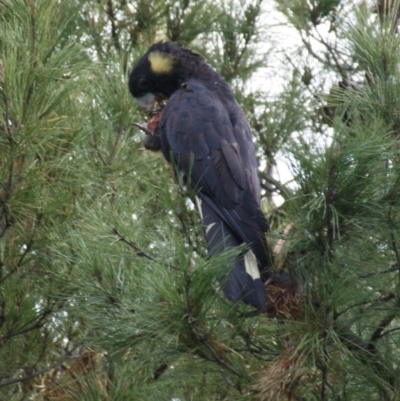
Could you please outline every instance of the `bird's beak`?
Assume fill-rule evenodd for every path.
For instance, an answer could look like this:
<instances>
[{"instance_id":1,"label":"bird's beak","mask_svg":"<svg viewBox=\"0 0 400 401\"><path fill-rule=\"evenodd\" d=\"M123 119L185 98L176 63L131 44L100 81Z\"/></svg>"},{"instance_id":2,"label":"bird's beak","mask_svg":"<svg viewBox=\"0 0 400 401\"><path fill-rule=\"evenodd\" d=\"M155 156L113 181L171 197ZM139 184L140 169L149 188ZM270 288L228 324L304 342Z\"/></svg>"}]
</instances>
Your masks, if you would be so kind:
<instances>
[{"instance_id":1,"label":"bird's beak","mask_svg":"<svg viewBox=\"0 0 400 401\"><path fill-rule=\"evenodd\" d=\"M164 108L167 101L167 97L163 95L159 94L158 93L155 97L155 100L157 104L159 110Z\"/></svg>"},{"instance_id":2,"label":"bird's beak","mask_svg":"<svg viewBox=\"0 0 400 401\"><path fill-rule=\"evenodd\" d=\"M149 112L153 113L158 111L162 109L165 105L167 98L164 96L159 94L155 95L152 93L147 93L147 94L141 97L136 98L136 100L140 107L146 111Z\"/></svg>"},{"instance_id":3,"label":"bird's beak","mask_svg":"<svg viewBox=\"0 0 400 401\"><path fill-rule=\"evenodd\" d=\"M156 96L152 93L148 93L140 97L137 97L136 100L139 106L149 112L151 112L155 107L156 100Z\"/></svg>"}]
</instances>

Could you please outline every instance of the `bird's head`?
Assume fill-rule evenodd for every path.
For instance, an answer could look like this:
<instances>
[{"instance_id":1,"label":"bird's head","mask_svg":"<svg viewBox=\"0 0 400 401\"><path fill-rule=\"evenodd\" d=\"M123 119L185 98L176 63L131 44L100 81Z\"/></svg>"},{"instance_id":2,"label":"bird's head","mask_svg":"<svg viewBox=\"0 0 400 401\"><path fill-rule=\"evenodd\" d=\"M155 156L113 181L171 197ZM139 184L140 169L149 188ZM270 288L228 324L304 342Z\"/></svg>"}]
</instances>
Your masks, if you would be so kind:
<instances>
[{"instance_id":1,"label":"bird's head","mask_svg":"<svg viewBox=\"0 0 400 401\"><path fill-rule=\"evenodd\" d=\"M151 46L142 58L138 62L131 73L129 80L129 86L131 94L135 97L140 106L149 111L154 107L155 102L167 99L177 90L181 87L182 83L191 76L198 66L203 60L201 56L177 44L170 42L160 42Z\"/></svg>"}]
</instances>

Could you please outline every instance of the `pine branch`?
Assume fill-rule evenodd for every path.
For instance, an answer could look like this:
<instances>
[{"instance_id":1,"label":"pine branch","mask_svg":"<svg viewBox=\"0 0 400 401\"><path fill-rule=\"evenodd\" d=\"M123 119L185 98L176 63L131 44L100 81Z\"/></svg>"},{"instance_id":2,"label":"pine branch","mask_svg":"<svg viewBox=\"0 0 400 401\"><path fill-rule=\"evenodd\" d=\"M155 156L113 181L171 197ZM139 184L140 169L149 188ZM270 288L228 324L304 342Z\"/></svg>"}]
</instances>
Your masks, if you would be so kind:
<instances>
[{"instance_id":1,"label":"pine branch","mask_svg":"<svg viewBox=\"0 0 400 401\"><path fill-rule=\"evenodd\" d=\"M271 187L263 185L263 181L265 181L270 184L274 185L279 192L282 197L286 200L290 199L294 197L294 192L285 184L283 184L269 175L263 171L258 171L259 176L261 180L261 184L266 191L271 191Z\"/></svg>"},{"instance_id":2,"label":"pine branch","mask_svg":"<svg viewBox=\"0 0 400 401\"><path fill-rule=\"evenodd\" d=\"M371 336L369 342L364 341L361 337L356 336L349 328L342 328L338 331L344 342L349 349L353 351L361 352L363 363L369 364L370 363L377 375L393 389L396 387L396 376L389 366L385 364L377 352L376 345L377 341L384 335L385 328L399 315L399 310L397 308L393 311L389 312L381 321ZM369 304L372 306L379 302L388 302L395 299L395 295L391 293L374 301L358 303L358 306L365 304ZM380 392L384 400L388 401L392 399L386 388L380 385ZM397 265L383 271L374 273L370 273L366 275L368 277L374 274L380 274L390 272L397 269ZM356 305L352 305L336 316L335 320L339 315L345 313Z\"/></svg>"},{"instance_id":3,"label":"pine branch","mask_svg":"<svg viewBox=\"0 0 400 401\"><path fill-rule=\"evenodd\" d=\"M389 208L388 219L388 224L390 232L391 240L391 245L394 253L396 257L397 265L398 266L400 266L400 254L394 232L395 228L393 225L392 207ZM397 293L397 306L400 307L400 274L398 279L399 285L399 289Z\"/></svg>"},{"instance_id":4,"label":"pine branch","mask_svg":"<svg viewBox=\"0 0 400 401\"><path fill-rule=\"evenodd\" d=\"M395 299L395 295L392 293L390 293L386 295L370 301L364 301L353 304L346 308L342 311L340 312L336 312L335 316L335 320L340 316L344 314L354 308L366 305L369 305L369 307L372 307L380 303L384 303L389 302L394 299Z\"/></svg>"},{"instance_id":5,"label":"pine branch","mask_svg":"<svg viewBox=\"0 0 400 401\"><path fill-rule=\"evenodd\" d=\"M368 346L370 351L372 352L376 352L376 343L382 336L386 327L390 325L393 320L397 317L398 317L400 310L395 309L395 310L390 312L382 319L377 328L376 328L371 336Z\"/></svg>"},{"instance_id":6,"label":"pine branch","mask_svg":"<svg viewBox=\"0 0 400 401\"><path fill-rule=\"evenodd\" d=\"M400 327L396 327L396 328L391 329L384 332L380 335L380 339L381 338L393 332L398 331L400 330Z\"/></svg>"},{"instance_id":7,"label":"pine branch","mask_svg":"<svg viewBox=\"0 0 400 401\"><path fill-rule=\"evenodd\" d=\"M65 355L57 361L51 364L46 367L29 374L20 377L14 378L4 379L0 381L0 387L3 387L11 385L28 381L49 371L63 365L66 360L77 359L81 358L83 355L70 355L74 351L70 351L65 353ZM25 370L28 368L22 368L19 370ZM75 350L78 346L74 347ZM81 346L81 344L78 345Z\"/></svg>"},{"instance_id":8,"label":"pine branch","mask_svg":"<svg viewBox=\"0 0 400 401\"><path fill-rule=\"evenodd\" d=\"M371 351L369 343L365 342L362 338L353 333L350 328L343 326L340 327L336 325L336 330L344 344L349 350L360 355L362 364L371 365L375 372L382 381L382 383L386 383L393 391L395 387L396 377L395 373L390 370L383 362L377 354ZM390 401L392 398L386 387L378 382L380 391L384 400Z\"/></svg>"},{"instance_id":9,"label":"pine branch","mask_svg":"<svg viewBox=\"0 0 400 401\"><path fill-rule=\"evenodd\" d=\"M152 261L156 261L154 258L142 250L140 248L136 243L126 238L126 237L119 233L117 229L113 227L112 232L118 237L119 241L120 241L126 244L134 250L137 256L142 257L148 259Z\"/></svg>"},{"instance_id":10,"label":"pine branch","mask_svg":"<svg viewBox=\"0 0 400 401\"><path fill-rule=\"evenodd\" d=\"M42 328L44 324L45 324L47 320L45 319L54 311L51 309L47 310L45 310L39 317L36 322L29 326L24 329L15 332L11 332L6 334L5 335L0 337L1 342L5 342L13 337L28 333L28 332Z\"/></svg>"},{"instance_id":11,"label":"pine branch","mask_svg":"<svg viewBox=\"0 0 400 401\"><path fill-rule=\"evenodd\" d=\"M166 362L164 362L154 371L153 376L155 381L157 380L166 372L170 365Z\"/></svg>"},{"instance_id":12,"label":"pine branch","mask_svg":"<svg viewBox=\"0 0 400 401\"><path fill-rule=\"evenodd\" d=\"M112 41L117 51L121 51L121 46L119 41L119 37L117 32L117 28L115 22L116 18L113 6L113 4L112 0L107 0L107 4L106 13L108 15L111 26L111 33Z\"/></svg>"},{"instance_id":13,"label":"pine branch","mask_svg":"<svg viewBox=\"0 0 400 401\"><path fill-rule=\"evenodd\" d=\"M392 267L389 268L381 271L367 273L357 276L360 278L367 278L376 275L385 274L395 272L400 270L399 265L397 264L393 264Z\"/></svg>"},{"instance_id":14,"label":"pine branch","mask_svg":"<svg viewBox=\"0 0 400 401\"><path fill-rule=\"evenodd\" d=\"M35 219L34 224L34 226L31 234L29 240L25 246L22 253L17 262L4 277L1 278L0 283L1 284L3 283L20 268L25 258L30 252L33 246L35 238L36 231L41 222L43 217L43 213L41 212L40 211Z\"/></svg>"},{"instance_id":15,"label":"pine branch","mask_svg":"<svg viewBox=\"0 0 400 401\"><path fill-rule=\"evenodd\" d=\"M5 221L5 225L1 227L0 234L0 238L6 233L7 229L11 227L12 223L12 215L11 215L7 204L12 197L13 187L14 165L14 160L11 160L10 163L8 173L7 182L3 186L4 192L4 196L0 197L0 203L2 206L2 214Z\"/></svg>"},{"instance_id":16,"label":"pine branch","mask_svg":"<svg viewBox=\"0 0 400 401\"><path fill-rule=\"evenodd\" d=\"M117 133L109 158L109 164L111 164L114 160L116 153L117 148L119 143L123 136L123 129L119 126L116 131L117 131Z\"/></svg>"},{"instance_id":17,"label":"pine branch","mask_svg":"<svg viewBox=\"0 0 400 401\"><path fill-rule=\"evenodd\" d=\"M337 49L332 47L324 38L320 32L319 31L316 25L314 23L314 27L316 34L317 32L318 37L317 37L310 32L308 34L324 46L327 50L329 54L332 58L334 62L334 64L337 70L341 76L343 81L345 85L347 85L348 79L348 75L343 66L343 65L344 64L339 61L338 56L339 53ZM348 54L344 56L348 57Z\"/></svg>"},{"instance_id":18,"label":"pine branch","mask_svg":"<svg viewBox=\"0 0 400 401\"><path fill-rule=\"evenodd\" d=\"M175 269L177 268L168 264L164 263L158 261L147 253L142 250L135 242L127 238L123 235L119 233L119 232L116 228L112 228L112 232L119 238L117 239L127 245L134 250L136 255L142 258L145 258L161 265L162 266L167 267L171 269Z\"/></svg>"},{"instance_id":19,"label":"pine branch","mask_svg":"<svg viewBox=\"0 0 400 401\"><path fill-rule=\"evenodd\" d=\"M4 104L4 118L5 122L4 126L3 124L0 125L1 129L5 132L7 138L11 145L13 142L13 130L10 125L10 118L9 103L7 95L3 92Z\"/></svg>"},{"instance_id":20,"label":"pine branch","mask_svg":"<svg viewBox=\"0 0 400 401\"><path fill-rule=\"evenodd\" d=\"M104 158L100 151L100 150L98 146L97 141L95 134L92 134L92 137L93 145L99 158L101 162L104 166L107 166L107 163Z\"/></svg>"}]
</instances>

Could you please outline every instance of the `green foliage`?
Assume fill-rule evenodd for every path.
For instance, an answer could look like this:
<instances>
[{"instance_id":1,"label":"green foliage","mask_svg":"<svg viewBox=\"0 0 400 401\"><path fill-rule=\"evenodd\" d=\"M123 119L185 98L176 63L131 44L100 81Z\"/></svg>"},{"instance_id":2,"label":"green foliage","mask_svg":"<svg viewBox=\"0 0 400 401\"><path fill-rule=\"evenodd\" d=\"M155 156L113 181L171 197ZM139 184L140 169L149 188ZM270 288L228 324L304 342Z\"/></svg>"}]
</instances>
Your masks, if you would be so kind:
<instances>
[{"instance_id":1,"label":"green foliage","mask_svg":"<svg viewBox=\"0 0 400 401\"><path fill-rule=\"evenodd\" d=\"M287 16L290 22L298 29L308 30L310 26L314 25L315 26L325 22L329 17L332 18L341 2L340 0L277 0L278 9Z\"/></svg>"},{"instance_id":2,"label":"green foliage","mask_svg":"<svg viewBox=\"0 0 400 401\"><path fill-rule=\"evenodd\" d=\"M0 0L0 399L75 400L360 400L395 400L399 391L400 256L398 251L400 222L399 119L398 107L399 69L398 3L385 8L378 4L379 16L361 4L353 9L339 1L275 1L289 26L296 29L303 47L290 55L272 46L262 53L264 2L119 1ZM260 175L272 229L269 238L272 247L280 245L275 264L289 273L297 286L286 294L295 306L257 315L249 306L229 303L222 294L220 277L240 249L209 259L196 210L160 156L143 151L140 132L131 123L144 121L127 88L127 77L135 59L154 41L167 38L177 40L200 52L232 84L252 126L262 171ZM275 162L284 155L294 176L290 185L274 179ZM263 79L266 56L274 76L271 93L266 83L251 93L246 85L255 77ZM273 194L281 194L286 201L277 208L273 203ZM273 284L267 288L273 300Z\"/></svg>"}]
</instances>

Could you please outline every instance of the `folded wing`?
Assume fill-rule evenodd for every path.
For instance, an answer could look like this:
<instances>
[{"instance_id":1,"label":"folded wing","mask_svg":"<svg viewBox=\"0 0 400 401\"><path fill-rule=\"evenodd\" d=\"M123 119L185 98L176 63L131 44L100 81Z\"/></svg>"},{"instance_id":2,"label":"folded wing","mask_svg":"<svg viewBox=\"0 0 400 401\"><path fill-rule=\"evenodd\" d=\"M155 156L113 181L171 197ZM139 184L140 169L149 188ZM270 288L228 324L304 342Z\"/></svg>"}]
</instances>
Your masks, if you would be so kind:
<instances>
[{"instance_id":1,"label":"folded wing","mask_svg":"<svg viewBox=\"0 0 400 401\"><path fill-rule=\"evenodd\" d=\"M162 150L167 160L175 162L178 169L195 192L210 255L243 244L249 245L249 249L228 268L224 289L224 293L227 298L236 301L242 300L264 311L266 306L265 289L258 270L268 270L270 265L265 235L268 229L268 224L260 208L260 189L257 174L257 165L250 130L242 111L236 102L224 103L211 91L198 81L189 81L183 88L174 93L164 109L159 127Z\"/></svg>"}]
</instances>

